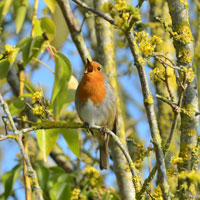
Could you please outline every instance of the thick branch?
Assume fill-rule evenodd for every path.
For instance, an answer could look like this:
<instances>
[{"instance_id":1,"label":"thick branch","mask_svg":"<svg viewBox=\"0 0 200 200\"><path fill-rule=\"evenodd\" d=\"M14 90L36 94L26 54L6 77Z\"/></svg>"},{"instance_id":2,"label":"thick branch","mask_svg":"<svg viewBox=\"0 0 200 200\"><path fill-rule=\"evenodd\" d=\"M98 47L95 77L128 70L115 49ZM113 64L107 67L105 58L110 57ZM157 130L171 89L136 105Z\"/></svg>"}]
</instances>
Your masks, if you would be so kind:
<instances>
[{"instance_id":1,"label":"thick branch","mask_svg":"<svg viewBox=\"0 0 200 200\"><path fill-rule=\"evenodd\" d=\"M61 9L64 17L68 26L69 30L71 34L72 39L74 42L80 55L83 62L85 65L87 62L87 58L91 59L90 58L90 53L89 53L85 43L82 35L78 27L75 19L71 10L70 5L68 0L57 0L57 2Z\"/></svg>"},{"instance_id":2,"label":"thick branch","mask_svg":"<svg viewBox=\"0 0 200 200\"><path fill-rule=\"evenodd\" d=\"M179 156L183 159L183 162L178 165L179 172L185 171L189 171L193 170L193 156L194 148L196 148L199 122L199 117L194 114L198 111L198 101L196 80L195 78L191 83L188 83L188 87L184 93L183 102L183 109L188 109L192 114L190 116L185 113L181 112L181 133L180 152ZM193 61L193 54L194 50L193 37L191 31L189 22L188 9L188 2L186 1L183 2L179 0L168 0L168 5L172 21L173 31L178 35L173 38L174 46L176 50L177 57L177 61L178 65L182 65L188 68L192 67ZM192 188L190 181L184 180L179 180L178 186L179 194L179 198L184 199L195 199L196 194L188 188ZM187 184L187 189L184 188ZM187 157L189 159L184 159Z\"/></svg>"}]
</instances>

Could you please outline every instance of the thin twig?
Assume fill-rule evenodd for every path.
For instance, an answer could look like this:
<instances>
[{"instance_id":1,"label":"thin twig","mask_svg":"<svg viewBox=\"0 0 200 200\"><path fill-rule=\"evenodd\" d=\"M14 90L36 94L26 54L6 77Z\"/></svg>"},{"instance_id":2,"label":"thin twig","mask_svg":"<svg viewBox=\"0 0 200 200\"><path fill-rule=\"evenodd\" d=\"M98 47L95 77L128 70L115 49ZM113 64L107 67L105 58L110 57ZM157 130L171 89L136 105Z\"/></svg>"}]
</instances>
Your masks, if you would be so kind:
<instances>
[{"instance_id":1,"label":"thin twig","mask_svg":"<svg viewBox=\"0 0 200 200\"><path fill-rule=\"evenodd\" d=\"M173 102L175 98L174 97L170 87L169 84L168 73L167 75L168 71L167 69L169 68L165 67L165 81L167 89L168 92L172 102Z\"/></svg>"},{"instance_id":2,"label":"thin twig","mask_svg":"<svg viewBox=\"0 0 200 200\"><path fill-rule=\"evenodd\" d=\"M86 17L85 15L80 26L79 31L80 32L82 32L82 30L84 23L86 19Z\"/></svg>"},{"instance_id":3,"label":"thin twig","mask_svg":"<svg viewBox=\"0 0 200 200\"><path fill-rule=\"evenodd\" d=\"M160 100L166 103L171 106L173 110L180 111L180 107L178 107L178 105L167 98L164 97L157 94L156 93L156 97Z\"/></svg>"},{"instance_id":4,"label":"thin twig","mask_svg":"<svg viewBox=\"0 0 200 200\"><path fill-rule=\"evenodd\" d=\"M175 65L174 61L172 61L168 56L167 58L166 54L159 52L153 52L152 56L159 56L163 57L167 60L173 65L171 66L175 66ZM181 68L177 66L176 66L177 68Z\"/></svg>"},{"instance_id":5,"label":"thin twig","mask_svg":"<svg viewBox=\"0 0 200 200\"><path fill-rule=\"evenodd\" d=\"M9 139L15 139L16 138L14 134L10 135L0 135L0 141L6 140Z\"/></svg>"},{"instance_id":6,"label":"thin twig","mask_svg":"<svg viewBox=\"0 0 200 200\"><path fill-rule=\"evenodd\" d=\"M48 65L42 61L34 57L32 57L32 60L34 60L40 63L45 66L54 74L54 72L49 65Z\"/></svg>"},{"instance_id":7,"label":"thin twig","mask_svg":"<svg viewBox=\"0 0 200 200\"><path fill-rule=\"evenodd\" d=\"M170 65L170 64L166 62L162 59L157 56L154 56L160 63L171 68L178 70L183 71L182 68L174 65Z\"/></svg>"},{"instance_id":8,"label":"thin twig","mask_svg":"<svg viewBox=\"0 0 200 200\"><path fill-rule=\"evenodd\" d=\"M10 113L7 103L5 103L5 100L4 102L2 95L1 97L1 92L0 95L0 105L3 109L5 113L6 114L12 128L13 132L17 132L17 128L16 127L13 119Z\"/></svg>"},{"instance_id":9,"label":"thin twig","mask_svg":"<svg viewBox=\"0 0 200 200\"><path fill-rule=\"evenodd\" d=\"M90 7L86 4L81 1L77 0L71 0L73 1L77 4L83 8L86 8L84 9L88 10L97 15L100 17L101 17L110 23L114 25L115 25L115 21L107 15L106 15L103 13L95 9Z\"/></svg>"}]
</instances>

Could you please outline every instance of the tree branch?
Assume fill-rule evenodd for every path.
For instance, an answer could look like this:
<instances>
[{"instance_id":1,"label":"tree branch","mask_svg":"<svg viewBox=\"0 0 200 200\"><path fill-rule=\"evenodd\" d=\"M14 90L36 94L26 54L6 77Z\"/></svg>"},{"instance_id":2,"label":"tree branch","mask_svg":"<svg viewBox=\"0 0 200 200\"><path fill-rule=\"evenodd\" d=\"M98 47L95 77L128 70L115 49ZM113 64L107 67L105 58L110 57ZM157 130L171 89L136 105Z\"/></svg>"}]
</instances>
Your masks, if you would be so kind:
<instances>
[{"instance_id":1,"label":"tree branch","mask_svg":"<svg viewBox=\"0 0 200 200\"><path fill-rule=\"evenodd\" d=\"M134 40L132 34L131 36L131 32L126 33L126 38L135 61L136 68L137 68L141 84L143 96L144 98L144 103L150 128L151 134L151 138L152 136L156 156L158 171L160 175L160 181L161 185L160 185L162 192L164 200L171 199L169 192L169 188L168 181L165 164L164 155L162 149L162 147L160 135L157 122L155 111L152 103L149 103L148 100L149 98L153 98L149 88L145 71L144 66L139 62L142 58L137 52L138 52L137 45Z\"/></svg>"},{"instance_id":2,"label":"tree branch","mask_svg":"<svg viewBox=\"0 0 200 200\"><path fill-rule=\"evenodd\" d=\"M83 62L85 65L87 62L87 58L90 59L91 57L89 52L87 48L82 35L79 28L78 27L75 19L71 10L70 5L68 0L57 0L58 5L59 5L64 17L67 24L70 32L71 34L72 39L75 44Z\"/></svg>"},{"instance_id":3,"label":"tree branch","mask_svg":"<svg viewBox=\"0 0 200 200\"><path fill-rule=\"evenodd\" d=\"M25 128L21 130L22 133L26 133L34 130L45 129L63 128L69 128L73 129L82 128L86 128L84 124L84 123L60 122L61 121L57 122L44 122L36 124L29 128ZM133 162L130 156L126 150L124 146L116 134L111 131L112 130L107 129L106 128L105 133L110 135L119 147L123 153L126 158L127 161L129 165L130 169L131 172L133 177L137 175L137 170L136 170ZM101 131L102 129L102 127L100 126L95 126L95 125L90 127L91 130L97 130Z\"/></svg>"},{"instance_id":4,"label":"tree branch","mask_svg":"<svg viewBox=\"0 0 200 200\"><path fill-rule=\"evenodd\" d=\"M83 8L90 11L95 14L109 22L110 24L115 25L115 21L110 17L107 15L106 15L103 13L99 11L88 6L88 5L81 1L77 0L71 0Z\"/></svg>"},{"instance_id":5,"label":"tree branch","mask_svg":"<svg viewBox=\"0 0 200 200\"><path fill-rule=\"evenodd\" d=\"M188 109L192 112L190 116L183 112L181 114L181 124L180 151L179 155L183 160L183 162L178 164L178 170L180 174L183 171L192 171L194 162L192 162L194 154L193 153L197 145L197 139L199 123L199 117L194 114L199 110L198 106L198 102L197 87L196 78L194 78L192 82L189 82L187 87L184 93L183 102L183 109ZM176 50L177 60L178 65L181 65L190 68L193 64L194 46L193 41L194 41L191 30L189 22L188 9L188 2L186 1L182 2L178 0L168 0L168 4L170 15L172 20L172 24L173 30L177 37L173 37L174 46ZM192 182L187 180L179 179L178 182L178 193L180 199L195 199L196 193L190 190L190 188L195 187ZM189 159L184 159L187 157Z\"/></svg>"},{"instance_id":6,"label":"tree branch","mask_svg":"<svg viewBox=\"0 0 200 200\"><path fill-rule=\"evenodd\" d=\"M32 190L35 194L37 200L43 200L42 193L41 189L38 182L36 173L34 169L33 169L30 161L28 156L27 155L25 151L24 146L22 142L23 132L17 129L14 123L13 119L11 115L7 104L3 99L3 98L0 93L0 105L3 109L8 118L10 124L12 128L13 133L12 137L11 135L6 136L2 136L0 137L0 141L6 139L15 139L16 143L17 142L20 149L21 155L24 161L26 162L28 175L32 182L31 186Z\"/></svg>"}]
</instances>

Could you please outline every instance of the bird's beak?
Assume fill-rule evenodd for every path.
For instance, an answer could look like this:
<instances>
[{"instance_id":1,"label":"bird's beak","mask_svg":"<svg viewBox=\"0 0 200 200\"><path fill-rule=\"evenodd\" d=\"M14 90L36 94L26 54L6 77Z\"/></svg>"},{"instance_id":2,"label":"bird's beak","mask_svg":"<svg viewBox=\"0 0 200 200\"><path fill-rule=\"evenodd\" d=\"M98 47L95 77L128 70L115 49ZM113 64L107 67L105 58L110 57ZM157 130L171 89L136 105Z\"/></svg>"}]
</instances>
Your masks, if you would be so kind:
<instances>
[{"instance_id":1,"label":"bird's beak","mask_svg":"<svg viewBox=\"0 0 200 200\"><path fill-rule=\"evenodd\" d=\"M84 73L89 74L87 73L92 73L93 71L93 66L91 65L87 65Z\"/></svg>"},{"instance_id":2,"label":"bird's beak","mask_svg":"<svg viewBox=\"0 0 200 200\"><path fill-rule=\"evenodd\" d=\"M90 59L87 59L87 63L85 68L85 72L83 73L87 73L85 74L93 72L93 67L90 61L88 60Z\"/></svg>"}]
</instances>

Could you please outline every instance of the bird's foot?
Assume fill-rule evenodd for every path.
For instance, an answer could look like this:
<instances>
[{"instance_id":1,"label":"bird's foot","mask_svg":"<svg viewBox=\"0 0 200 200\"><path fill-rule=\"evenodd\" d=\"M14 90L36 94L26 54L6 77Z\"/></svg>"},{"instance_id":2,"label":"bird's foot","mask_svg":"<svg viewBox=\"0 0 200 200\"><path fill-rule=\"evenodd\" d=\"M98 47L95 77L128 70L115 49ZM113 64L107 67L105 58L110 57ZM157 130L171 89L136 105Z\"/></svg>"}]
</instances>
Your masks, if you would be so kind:
<instances>
[{"instance_id":1,"label":"bird's foot","mask_svg":"<svg viewBox=\"0 0 200 200\"><path fill-rule=\"evenodd\" d=\"M105 125L101 127L100 130L101 132L105 133L107 128L107 126Z\"/></svg>"},{"instance_id":2,"label":"bird's foot","mask_svg":"<svg viewBox=\"0 0 200 200\"><path fill-rule=\"evenodd\" d=\"M89 128L91 128L89 123L88 122L84 122L84 126L88 133L91 132L94 137L94 134L92 130Z\"/></svg>"},{"instance_id":3,"label":"bird's foot","mask_svg":"<svg viewBox=\"0 0 200 200\"><path fill-rule=\"evenodd\" d=\"M88 122L84 122L84 126L86 129L90 129L90 126Z\"/></svg>"}]
</instances>

